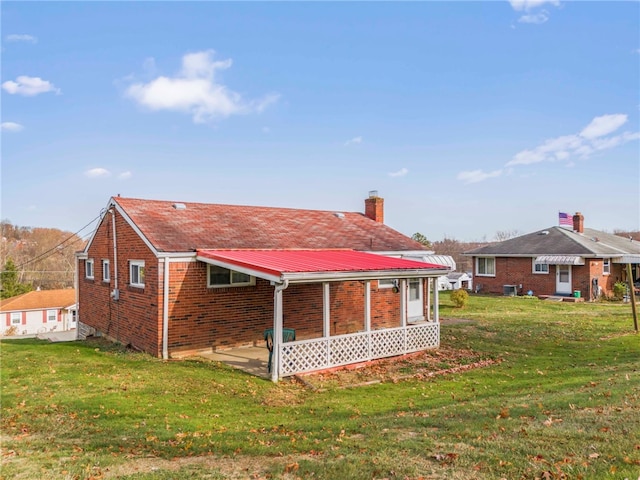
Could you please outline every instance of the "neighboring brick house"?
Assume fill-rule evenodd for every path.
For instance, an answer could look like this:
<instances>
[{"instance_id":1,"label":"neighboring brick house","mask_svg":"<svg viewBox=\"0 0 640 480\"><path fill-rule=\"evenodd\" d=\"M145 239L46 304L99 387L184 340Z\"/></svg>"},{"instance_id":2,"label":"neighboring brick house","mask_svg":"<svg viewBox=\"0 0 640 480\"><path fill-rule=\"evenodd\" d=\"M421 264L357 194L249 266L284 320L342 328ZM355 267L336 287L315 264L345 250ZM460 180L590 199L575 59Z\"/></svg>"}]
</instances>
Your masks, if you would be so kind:
<instances>
[{"instance_id":1,"label":"neighboring brick house","mask_svg":"<svg viewBox=\"0 0 640 480\"><path fill-rule=\"evenodd\" d=\"M613 292L613 285L619 281L627 281L626 266L631 263L634 284L640 279L640 242L627 238L584 227L584 216L577 212L573 217L573 227L556 226L476 249L464 254L473 257L473 282L476 291L501 294L526 294L530 291L537 296L551 295L574 296L595 300L601 295L611 296Z\"/></svg>"},{"instance_id":2,"label":"neighboring brick house","mask_svg":"<svg viewBox=\"0 0 640 480\"><path fill-rule=\"evenodd\" d=\"M281 376L437 346L439 342L437 289L432 279L449 271L447 267L395 257L423 252L424 246L383 224L383 199L373 192L365 201L365 214L358 213L149 200L117 197L111 198L99 224L83 252L78 254L79 317L82 325L125 344L164 358L243 345L264 344L264 330L274 328L275 381ZM278 338L282 328L295 329L296 339L283 350Z\"/></svg>"},{"instance_id":3,"label":"neighboring brick house","mask_svg":"<svg viewBox=\"0 0 640 480\"><path fill-rule=\"evenodd\" d=\"M54 331L58 332L76 329L76 289L58 289L56 290L37 290L5 299L0 301L0 334L4 336L11 336L34 335Z\"/></svg>"}]
</instances>

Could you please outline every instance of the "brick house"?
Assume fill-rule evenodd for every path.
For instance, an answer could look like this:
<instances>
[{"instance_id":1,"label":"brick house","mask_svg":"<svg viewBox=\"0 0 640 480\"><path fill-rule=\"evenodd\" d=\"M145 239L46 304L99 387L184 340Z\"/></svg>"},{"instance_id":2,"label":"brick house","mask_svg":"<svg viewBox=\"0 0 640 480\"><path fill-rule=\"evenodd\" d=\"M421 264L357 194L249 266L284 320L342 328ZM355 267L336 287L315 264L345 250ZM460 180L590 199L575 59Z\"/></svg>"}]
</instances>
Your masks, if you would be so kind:
<instances>
[{"instance_id":1,"label":"brick house","mask_svg":"<svg viewBox=\"0 0 640 480\"><path fill-rule=\"evenodd\" d=\"M4 336L15 336L34 335L54 331L58 332L76 329L76 291L72 289L56 289L54 290L36 290L5 299L0 300L0 334Z\"/></svg>"},{"instance_id":2,"label":"brick house","mask_svg":"<svg viewBox=\"0 0 640 480\"><path fill-rule=\"evenodd\" d=\"M573 217L573 227L555 226L470 251L464 254L473 258L473 281L476 291L501 294L525 294L530 291L537 296L551 295L572 296L595 300L601 295L611 296L615 282L627 281L626 266L631 263L634 284L640 280L640 242L631 239L584 227L584 216L578 212Z\"/></svg>"},{"instance_id":3,"label":"brick house","mask_svg":"<svg viewBox=\"0 0 640 480\"><path fill-rule=\"evenodd\" d=\"M105 336L165 359L238 346L264 344L265 329L274 331L274 381L283 376L439 346L438 289L433 279L448 272L449 268L399 257L421 254L425 247L383 224L384 201L373 191L365 201L365 213L178 202L111 197L96 230L84 250L77 255L80 329ZM296 340L285 344L280 340L283 328L295 330Z\"/></svg>"}]
</instances>

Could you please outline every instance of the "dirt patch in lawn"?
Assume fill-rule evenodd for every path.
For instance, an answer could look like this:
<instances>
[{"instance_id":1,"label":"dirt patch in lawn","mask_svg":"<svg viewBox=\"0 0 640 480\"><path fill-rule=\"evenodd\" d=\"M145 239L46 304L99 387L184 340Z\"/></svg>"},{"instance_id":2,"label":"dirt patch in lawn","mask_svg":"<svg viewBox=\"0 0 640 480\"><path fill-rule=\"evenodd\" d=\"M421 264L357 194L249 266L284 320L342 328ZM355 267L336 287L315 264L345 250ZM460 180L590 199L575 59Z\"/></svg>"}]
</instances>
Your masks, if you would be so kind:
<instances>
[{"instance_id":1,"label":"dirt patch in lawn","mask_svg":"<svg viewBox=\"0 0 640 480\"><path fill-rule=\"evenodd\" d=\"M325 371L296 376L299 381L308 387L317 390L333 388L347 388L385 382L396 382L409 379L426 379L437 376L456 373L501 363L501 358L494 358L466 349L459 349L442 346L438 349L423 351L412 354L332 369Z\"/></svg>"}]
</instances>

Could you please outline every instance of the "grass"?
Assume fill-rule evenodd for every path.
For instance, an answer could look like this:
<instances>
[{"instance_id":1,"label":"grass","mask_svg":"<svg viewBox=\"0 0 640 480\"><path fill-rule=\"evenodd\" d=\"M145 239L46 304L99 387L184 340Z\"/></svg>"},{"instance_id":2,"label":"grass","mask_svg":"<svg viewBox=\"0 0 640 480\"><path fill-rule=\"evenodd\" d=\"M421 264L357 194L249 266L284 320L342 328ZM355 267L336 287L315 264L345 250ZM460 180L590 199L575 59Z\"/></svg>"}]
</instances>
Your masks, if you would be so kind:
<instances>
[{"instance_id":1,"label":"grass","mask_svg":"<svg viewBox=\"0 0 640 480\"><path fill-rule=\"evenodd\" d=\"M640 467L640 336L633 333L630 305L554 303L522 298L471 296L466 309L455 309L446 294L441 295L441 315L472 320L442 327L441 343L444 347L467 349L481 356L502 359L499 364L455 374L382 383L347 389L336 388L314 391L292 382L271 383L216 363L194 360L165 362L103 342L46 343L35 340L1 341L2 467L0 478L31 479L183 479L275 478L362 479L510 479L583 478L638 479Z\"/></svg>"}]
</instances>

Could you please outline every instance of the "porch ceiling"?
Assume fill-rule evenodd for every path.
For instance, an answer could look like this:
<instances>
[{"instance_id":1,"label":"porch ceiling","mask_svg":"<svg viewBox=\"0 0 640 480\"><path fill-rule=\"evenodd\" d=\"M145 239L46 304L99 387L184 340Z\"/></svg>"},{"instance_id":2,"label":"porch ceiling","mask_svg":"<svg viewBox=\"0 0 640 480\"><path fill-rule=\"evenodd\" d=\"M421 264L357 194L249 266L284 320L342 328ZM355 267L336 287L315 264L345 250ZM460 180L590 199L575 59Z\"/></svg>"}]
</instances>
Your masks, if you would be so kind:
<instances>
[{"instance_id":1,"label":"porch ceiling","mask_svg":"<svg viewBox=\"0 0 640 480\"><path fill-rule=\"evenodd\" d=\"M321 250L197 250L197 259L204 262L221 266L279 283L286 281L293 283L304 283L328 281L361 280L394 278L437 277L446 274L451 270L446 266L345 249Z\"/></svg>"}]
</instances>

